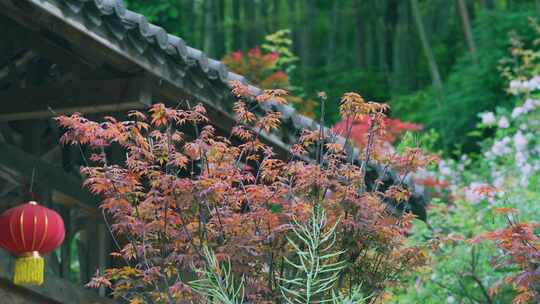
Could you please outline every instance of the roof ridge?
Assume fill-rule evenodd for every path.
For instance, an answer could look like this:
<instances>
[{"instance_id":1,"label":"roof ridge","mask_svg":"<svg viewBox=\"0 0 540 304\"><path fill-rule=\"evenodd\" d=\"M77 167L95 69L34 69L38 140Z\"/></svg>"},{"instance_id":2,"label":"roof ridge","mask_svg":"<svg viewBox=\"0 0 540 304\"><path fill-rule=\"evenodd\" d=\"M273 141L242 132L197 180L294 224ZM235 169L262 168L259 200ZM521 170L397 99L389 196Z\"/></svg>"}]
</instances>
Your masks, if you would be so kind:
<instances>
[{"instance_id":1,"label":"roof ridge","mask_svg":"<svg viewBox=\"0 0 540 304\"><path fill-rule=\"evenodd\" d=\"M112 20L110 22L119 22L123 26L125 32L131 32L132 36L136 30L141 36L139 39L131 38L135 48L143 54L148 45L155 47L162 52L164 56L172 56L190 66L197 65L204 74L211 80L219 80L230 89L230 81L239 81L243 84L248 86L251 93L256 96L262 92L261 89L250 84L248 80L243 76L230 71L220 60L208 58L203 51L187 45L181 37L168 33L161 27L148 22L145 16L136 12L127 9L123 0L55 0L70 9L71 12L77 14L84 14L85 10L97 10L101 17L110 18L116 18L116 21ZM265 107L265 110L272 110L282 112L284 120L290 120L292 124L297 130L308 129L317 129L320 127L318 123L310 118L299 113L290 105L285 106L270 100ZM166 64L166 60L158 60L159 64Z\"/></svg>"}]
</instances>

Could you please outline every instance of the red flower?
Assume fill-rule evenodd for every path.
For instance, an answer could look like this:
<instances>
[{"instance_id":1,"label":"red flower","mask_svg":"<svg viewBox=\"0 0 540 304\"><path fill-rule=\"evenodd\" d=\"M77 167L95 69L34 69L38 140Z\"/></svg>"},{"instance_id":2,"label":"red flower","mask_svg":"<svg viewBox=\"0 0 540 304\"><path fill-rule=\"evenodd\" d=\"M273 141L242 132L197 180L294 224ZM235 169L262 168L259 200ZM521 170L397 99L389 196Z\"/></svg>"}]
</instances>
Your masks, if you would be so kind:
<instances>
[{"instance_id":1,"label":"red flower","mask_svg":"<svg viewBox=\"0 0 540 304\"><path fill-rule=\"evenodd\" d=\"M236 51L231 54L231 59L236 62L238 62L242 61L243 57L243 52L241 51Z\"/></svg>"}]
</instances>

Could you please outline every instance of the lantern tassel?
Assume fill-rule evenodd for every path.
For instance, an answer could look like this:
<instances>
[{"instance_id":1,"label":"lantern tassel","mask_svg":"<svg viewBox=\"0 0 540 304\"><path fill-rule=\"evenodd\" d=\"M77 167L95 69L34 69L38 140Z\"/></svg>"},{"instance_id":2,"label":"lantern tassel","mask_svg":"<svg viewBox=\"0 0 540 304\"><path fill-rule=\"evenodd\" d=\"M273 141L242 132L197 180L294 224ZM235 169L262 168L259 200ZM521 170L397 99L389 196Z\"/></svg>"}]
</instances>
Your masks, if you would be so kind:
<instances>
[{"instance_id":1,"label":"lantern tassel","mask_svg":"<svg viewBox=\"0 0 540 304\"><path fill-rule=\"evenodd\" d=\"M15 285L42 285L44 280L44 259L36 252L29 256L23 256L16 258L15 265L14 276L13 280Z\"/></svg>"}]
</instances>

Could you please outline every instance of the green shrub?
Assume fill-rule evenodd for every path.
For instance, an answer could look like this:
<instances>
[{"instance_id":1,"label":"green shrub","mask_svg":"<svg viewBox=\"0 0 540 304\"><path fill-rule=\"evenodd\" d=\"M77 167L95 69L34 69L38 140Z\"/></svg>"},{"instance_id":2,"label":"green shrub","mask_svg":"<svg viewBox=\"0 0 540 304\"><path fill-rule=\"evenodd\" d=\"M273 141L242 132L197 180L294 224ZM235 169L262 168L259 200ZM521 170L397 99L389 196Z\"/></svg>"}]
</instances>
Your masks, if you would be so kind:
<instances>
[{"instance_id":1,"label":"green shrub","mask_svg":"<svg viewBox=\"0 0 540 304\"><path fill-rule=\"evenodd\" d=\"M434 128L440 135L439 146L449 153L457 145L465 152L478 151L477 140L466 135L475 128L478 118L477 113L493 109L497 106L513 106L508 101L507 95L504 89L504 81L498 71L499 61L507 55L508 41L508 32L515 31L528 40L533 37L534 32L528 25L528 17L533 16L534 10L523 10L514 12L504 11L491 12L479 14L474 24L474 37L476 41L478 50L478 61L474 61L470 54L465 54L459 58L444 82L443 96L440 100L431 88L427 88L414 94L394 98L391 103L394 114L404 120L424 124L427 129Z\"/></svg>"}]
</instances>

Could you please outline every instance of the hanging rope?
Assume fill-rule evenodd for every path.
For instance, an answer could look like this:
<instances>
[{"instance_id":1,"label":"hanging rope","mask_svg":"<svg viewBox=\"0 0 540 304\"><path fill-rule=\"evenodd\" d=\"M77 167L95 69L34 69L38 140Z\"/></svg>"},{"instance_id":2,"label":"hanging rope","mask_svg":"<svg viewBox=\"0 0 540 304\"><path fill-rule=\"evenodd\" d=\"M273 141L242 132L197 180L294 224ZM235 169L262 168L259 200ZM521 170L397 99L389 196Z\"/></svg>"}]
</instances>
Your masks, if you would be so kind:
<instances>
[{"instance_id":1,"label":"hanging rope","mask_svg":"<svg viewBox=\"0 0 540 304\"><path fill-rule=\"evenodd\" d=\"M31 180L30 183L29 190L32 202L34 199L35 201L35 195L33 191L33 187L35 178L35 166L32 170Z\"/></svg>"}]
</instances>

